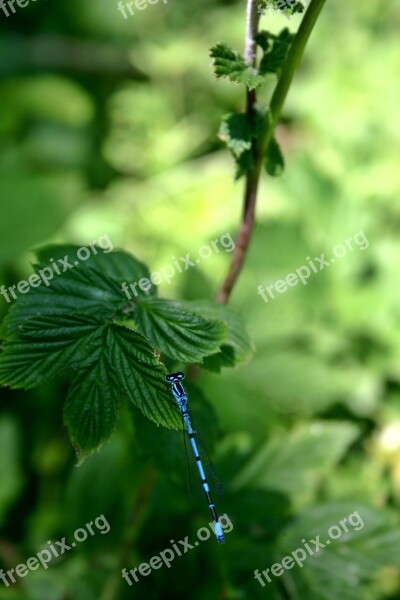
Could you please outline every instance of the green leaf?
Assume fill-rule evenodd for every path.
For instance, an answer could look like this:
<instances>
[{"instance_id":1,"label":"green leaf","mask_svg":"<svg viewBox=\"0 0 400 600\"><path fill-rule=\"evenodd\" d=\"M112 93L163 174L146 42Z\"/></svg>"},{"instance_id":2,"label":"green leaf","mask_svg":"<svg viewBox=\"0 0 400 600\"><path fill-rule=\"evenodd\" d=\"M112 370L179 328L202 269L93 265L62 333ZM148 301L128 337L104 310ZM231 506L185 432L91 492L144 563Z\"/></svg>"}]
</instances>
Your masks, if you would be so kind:
<instances>
[{"instance_id":1,"label":"green leaf","mask_svg":"<svg viewBox=\"0 0 400 600\"><path fill-rule=\"evenodd\" d=\"M270 142L266 153L264 165L265 165L265 168L269 175L274 176L280 176L284 169L285 164L283 155L280 147L274 136Z\"/></svg>"},{"instance_id":2,"label":"green leaf","mask_svg":"<svg viewBox=\"0 0 400 600\"><path fill-rule=\"evenodd\" d=\"M236 161L236 165L235 180L237 181L242 177L247 175L252 169L254 165L253 157L251 151L245 151Z\"/></svg>"},{"instance_id":3,"label":"green leaf","mask_svg":"<svg viewBox=\"0 0 400 600\"><path fill-rule=\"evenodd\" d=\"M248 173L253 168L253 157L251 149L253 142L256 136L256 129L254 123L250 121L249 117L243 113L236 114L232 113L225 116L222 121L219 133L219 138L226 143L227 147L235 159L236 167L235 179L237 180Z\"/></svg>"},{"instance_id":4,"label":"green leaf","mask_svg":"<svg viewBox=\"0 0 400 600\"><path fill-rule=\"evenodd\" d=\"M78 250L83 247L68 245L66 246L48 246L36 251L40 264L35 266L35 272L38 278L26 294L17 294L17 299L12 305L2 324L0 331L3 337L7 337L22 321L31 317L46 314L72 313L76 311L88 314L95 314L100 317L108 318L125 309L131 301L121 287L122 283L137 283L144 278L149 280L150 274L148 268L142 263L123 251L104 252L100 247L96 247L97 255L90 247L91 254L86 261L79 261ZM138 285L133 285L138 295L156 295L156 288L153 284L147 292L143 292ZM103 249L110 248L107 242ZM131 290L131 297L135 294Z\"/></svg>"},{"instance_id":5,"label":"green leaf","mask_svg":"<svg viewBox=\"0 0 400 600\"><path fill-rule=\"evenodd\" d=\"M67 370L74 370L74 377L66 401L64 417L73 441L82 457L95 449L111 435L118 417L118 409L121 399L128 398L153 422L169 427L181 428L180 413L165 382L166 368L156 357L154 348L143 333L170 357L187 362L200 362L204 357L218 352L226 336L227 330L225 323L212 316L205 318L178 303L147 296L138 296L136 301L129 304L121 291L120 284L123 280L140 278L149 274L146 267L122 252L110 258L108 252L88 257L87 264L75 265L74 255L79 258L78 246L52 247L39 250L40 265L36 266L36 273L49 277L48 286L42 281L39 287L34 287L16 301L4 322L2 334L5 339L0 355L0 384L15 388L30 388ZM62 259L75 266L58 275L54 265ZM137 322L132 324L142 332L129 329L133 316L125 310L133 307Z\"/></svg>"},{"instance_id":6,"label":"green leaf","mask_svg":"<svg viewBox=\"0 0 400 600\"><path fill-rule=\"evenodd\" d=\"M264 53L270 51L271 48L273 44L274 40L276 40L276 35L270 32L265 30L261 30L256 34L255 39L255 40L258 46L262 49Z\"/></svg>"},{"instance_id":7,"label":"green leaf","mask_svg":"<svg viewBox=\"0 0 400 600\"><path fill-rule=\"evenodd\" d=\"M305 11L305 7L301 1L297 1L294 6L288 8L288 9L290 12L290 14L297 14L295 13L301 14Z\"/></svg>"},{"instance_id":8,"label":"green leaf","mask_svg":"<svg viewBox=\"0 0 400 600\"><path fill-rule=\"evenodd\" d=\"M290 33L289 29L285 28L277 36L266 31L262 31L258 33L255 39L257 43L263 50L263 56L260 62L259 70L262 75L275 74L279 76L282 68L285 61L291 44L295 35Z\"/></svg>"},{"instance_id":9,"label":"green leaf","mask_svg":"<svg viewBox=\"0 0 400 600\"><path fill-rule=\"evenodd\" d=\"M12 306L2 324L1 335L6 338L26 319L40 315L71 313L76 312L88 314L94 314L99 317L108 318L124 307L128 301L117 282L96 269L89 267L76 267L58 275L54 273L52 279L48 281L48 286L42 281L38 287L31 288L25 295L19 295L16 302ZM42 267L37 266L36 271L39 274ZM49 276L51 272L45 271Z\"/></svg>"},{"instance_id":10,"label":"green leaf","mask_svg":"<svg viewBox=\"0 0 400 600\"><path fill-rule=\"evenodd\" d=\"M61 260L68 256L71 263L78 259L79 261L79 268L91 267L114 280L120 285L125 282L134 284L144 278L150 279L150 271L146 265L128 253L120 250L112 249L111 241L107 236L103 236L98 239L96 244L92 247L85 246L90 254L86 260L79 259L78 252L83 247L77 245L49 245L41 248L35 251L37 257L39 262L42 266L51 264L52 262ZM156 294L156 286L152 283L150 289L144 292L140 287L136 286L137 293L141 295L152 295ZM102 246L97 245L101 242Z\"/></svg>"},{"instance_id":11,"label":"green leaf","mask_svg":"<svg viewBox=\"0 0 400 600\"><path fill-rule=\"evenodd\" d=\"M301 568L296 563L291 570L285 570L282 576L286 588L291 590L290 598L317 598L321 600L357 600L361 598L370 598L367 587L378 574L381 567L400 566L400 535L396 521L388 513L366 505L359 501L326 504L308 509L302 513L287 527L283 530L276 546L276 557L279 562L285 556L289 556L298 548L304 547L300 540L311 540L320 536L320 540L324 545L328 539L331 543L312 555L308 555ZM334 525L343 531L341 536L334 530L339 539L331 539L328 532ZM348 531L344 532L340 522L345 520ZM311 549L317 550L314 544L309 543Z\"/></svg>"},{"instance_id":12,"label":"green leaf","mask_svg":"<svg viewBox=\"0 0 400 600\"><path fill-rule=\"evenodd\" d=\"M43 315L29 319L19 326L5 343L0 354L0 384L13 388L31 388L44 381L52 378L67 369L86 361L92 362L97 358L102 339L103 324L97 317L80 315L67 315Z\"/></svg>"},{"instance_id":13,"label":"green leaf","mask_svg":"<svg viewBox=\"0 0 400 600\"><path fill-rule=\"evenodd\" d=\"M151 345L141 334L109 322L105 323L95 316L57 314L32 318L24 322L5 343L0 356L0 384L15 388L29 388L68 369L74 369L75 375L68 393L64 416L72 439L79 453L84 456L96 448L111 435L117 419L119 402L123 398L128 398L153 422L169 427L181 428L180 413L171 399L165 382L166 368L159 362Z\"/></svg>"},{"instance_id":14,"label":"green leaf","mask_svg":"<svg viewBox=\"0 0 400 600\"><path fill-rule=\"evenodd\" d=\"M103 353L95 363L79 371L71 382L64 407L64 422L67 426L71 440L76 448L79 461L92 451L97 448L110 437L114 429L118 417L120 398L120 393L115 381L114 372L110 367Z\"/></svg>"},{"instance_id":15,"label":"green leaf","mask_svg":"<svg viewBox=\"0 0 400 600\"><path fill-rule=\"evenodd\" d=\"M286 0L259 0L258 5L258 12L264 15L267 11L272 9L284 14L288 15L292 15L298 13L303 13L305 9L304 5L299 1L295 2L294 6L289 6Z\"/></svg>"},{"instance_id":16,"label":"green leaf","mask_svg":"<svg viewBox=\"0 0 400 600\"><path fill-rule=\"evenodd\" d=\"M151 340L157 348L171 358L185 362L200 362L204 357L217 352L226 335L226 325L221 321L214 318L205 318L187 309L186 305L174 301L148 298L138 298L134 318L139 330Z\"/></svg>"},{"instance_id":17,"label":"green leaf","mask_svg":"<svg viewBox=\"0 0 400 600\"><path fill-rule=\"evenodd\" d=\"M224 141L234 158L236 163L236 172L235 179L238 180L242 176L247 174L253 167L254 162L253 159L252 146L257 139L264 119L266 118L265 109L256 103L254 114L250 117L245 113L230 113L223 118L220 128L219 135L220 139Z\"/></svg>"},{"instance_id":18,"label":"green leaf","mask_svg":"<svg viewBox=\"0 0 400 600\"><path fill-rule=\"evenodd\" d=\"M214 60L214 73L217 78L227 79L232 82L246 85L251 90L256 88L265 81L264 76L260 74L258 70L246 64L243 57L238 53L233 51L230 47L223 43L220 43L211 48L210 55Z\"/></svg>"},{"instance_id":19,"label":"green leaf","mask_svg":"<svg viewBox=\"0 0 400 600\"><path fill-rule=\"evenodd\" d=\"M220 372L222 367L232 367L236 366L235 355L235 350L230 346L223 343L220 347L219 352L212 355L204 358L201 364L202 367L210 371L218 373Z\"/></svg>"},{"instance_id":20,"label":"green leaf","mask_svg":"<svg viewBox=\"0 0 400 600\"><path fill-rule=\"evenodd\" d=\"M321 476L327 476L330 470L343 456L352 442L359 436L359 429L354 424L343 422L315 422L299 426L291 432L268 441L250 460L240 473L236 476L235 487L241 487L251 484L260 487L280 491L299 498L301 493L306 497L313 492L314 487Z\"/></svg>"},{"instance_id":21,"label":"green leaf","mask_svg":"<svg viewBox=\"0 0 400 600\"><path fill-rule=\"evenodd\" d=\"M205 319L217 319L225 323L226 327L226 333L223 341L217 353L207 357L202 361L202 366L210 370L219 372L222 366L231 367L243 363L249 360L253 353L254 348L248 335L242 317L236 312L228 307L206 300L200 301L185 302L185 306Z\"/></svg>"},{"instance_id":22,"label":"green leaf","mask_svg":"<svg viewBox=\"0 0 400 600\"><path fill-rule=\"evenodd\" d=\"M165 377L168 372L165 367L158 359L155 354L154 349L146 338L138 332L113 324L108 327L106 343L107 352L106 356L110 369L114 370L116 382L122 394L135 404L142 412L148 418L158 425L162 425L166 427L180 429L182 425L180 414L165 382Z\"/></svg>"},{"instance_id":23,"label":"green leaf","mask_svg":"<svg viewBox=\"0 0 400 600\"><path fill-rule=\"evenodd\" d=\"M252 140L254 136L254 127L246 113L232 113L223 117L219 133L219 138L226 143L227 147L232 153L234 157L239 158L245 150L250 150L252 145Z\"/></svg>"}]
</instances>

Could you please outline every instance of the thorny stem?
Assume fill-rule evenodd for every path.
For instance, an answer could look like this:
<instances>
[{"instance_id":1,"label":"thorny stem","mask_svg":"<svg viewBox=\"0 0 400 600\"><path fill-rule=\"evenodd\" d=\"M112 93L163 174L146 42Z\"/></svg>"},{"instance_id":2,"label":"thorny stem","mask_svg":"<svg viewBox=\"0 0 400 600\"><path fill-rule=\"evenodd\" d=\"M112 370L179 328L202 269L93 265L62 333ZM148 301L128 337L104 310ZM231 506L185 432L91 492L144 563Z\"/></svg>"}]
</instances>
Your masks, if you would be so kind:
<instances>
[{"instance_id":1,"label":"thorny stem","mask_svg":"<svg viewBox=\"0 0 400 600\"><path fill-rule=\"evenodd\" d=\"M253 150L254 165L252 170L247 174L244 193L243 212L242 220L228 273L216 296L216 303L228 304L234 286L242 269L250 242L254 226L255 216L255 210L259 181L265 154L272 137L275 128L279 120L284 103L297 69L300 63L308 40L326 0L312 0L303 18L290 49L271 99L269 110L263 124L263 128L257 145ZM247 9L245 60L254 67L256 60L256 50L255 37L258 31L259 15L257 8L258 0L248 0ZM247 91L247 112L251 113L254 109L256 98L255 91Z\"/></svg>"}]
</instances>

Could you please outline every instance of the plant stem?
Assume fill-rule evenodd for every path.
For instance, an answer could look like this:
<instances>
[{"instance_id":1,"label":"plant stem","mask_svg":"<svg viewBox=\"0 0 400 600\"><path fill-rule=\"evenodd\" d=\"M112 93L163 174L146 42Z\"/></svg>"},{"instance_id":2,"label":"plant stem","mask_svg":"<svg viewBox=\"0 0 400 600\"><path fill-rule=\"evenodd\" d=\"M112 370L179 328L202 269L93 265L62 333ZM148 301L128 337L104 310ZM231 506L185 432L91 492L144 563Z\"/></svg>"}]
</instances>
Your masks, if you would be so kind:
<instances>
[{"instance_id":1,"label":"plant stem","mask_svg":"<svg viewBox=\"0 0 400 600\"><path fill-rule=\"evenodd\" d=\"M307 42L323 7L326 0L311 0L310 4L292 43L270 102L269 112L264 120L258 143L253 150L254 168L247 174L244 195L242 223L237 238L229 271L216 296L216 303L228 304L234 286L238 278L244 263L254 227L258 187L265 154L279 120L283 106L295 74L301 62ZM259 17L257 10L257 0L248 0L247 9L245 60L254 66L256 59L256 45L254 39L258 31ZM247 113L253 112L256 97L255 92L247 91Z\"/></svg>"},{"instance_id":2,"label":"plant stem","mask_svg":"<svg viewBox=\"0 0 400 600\"><path fill-rule=\"evenodd\" d=\"M255 41L255 37L258 31L258 27L260 18L260 14L257 10L257 4L259 0L248 0L246 20L246 33L245 50L244 55L246 63L253 67L256 67L257 50L257 46ZM247 111L249 115L253 112L256 101L256 90L250 90L248 88L246 92L247 96Z\"/></svg>"},{"instance_id":3,"label":"plant stem","mask_svg":"<svg viewBox=\"0 0 400 600\"><path fill-rule=\"evenodd\" d=\"M244 52L245 61L250 65L255 66L256 59L257 45L256 47L255 37L257 33L260 16L260 14L257 10L258 2L260 0L248 0L247 8L246 23L246 31L245 54Z\"/></svg>"}]
</instances>

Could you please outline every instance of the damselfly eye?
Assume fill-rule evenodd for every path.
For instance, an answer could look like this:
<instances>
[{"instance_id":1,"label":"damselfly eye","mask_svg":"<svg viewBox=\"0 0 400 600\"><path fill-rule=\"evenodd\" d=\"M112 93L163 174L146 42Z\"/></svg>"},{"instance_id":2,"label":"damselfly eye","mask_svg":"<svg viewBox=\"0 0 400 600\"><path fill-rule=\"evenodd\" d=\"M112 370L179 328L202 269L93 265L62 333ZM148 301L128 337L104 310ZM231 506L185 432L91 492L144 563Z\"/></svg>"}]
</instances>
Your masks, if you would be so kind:
<instances>
[{"instance_id":1,"label":"damselfly eye","mask_svg":"<svg viewBox=\"0 0 400 600\"><path fill-rule=\"evenodd\" d=\"M184 373L180 372L176 372L178 373L174 373L168 374L165 378L168 383L179 381L183 379L184 379Z\"/></svg>"}]
</instances>

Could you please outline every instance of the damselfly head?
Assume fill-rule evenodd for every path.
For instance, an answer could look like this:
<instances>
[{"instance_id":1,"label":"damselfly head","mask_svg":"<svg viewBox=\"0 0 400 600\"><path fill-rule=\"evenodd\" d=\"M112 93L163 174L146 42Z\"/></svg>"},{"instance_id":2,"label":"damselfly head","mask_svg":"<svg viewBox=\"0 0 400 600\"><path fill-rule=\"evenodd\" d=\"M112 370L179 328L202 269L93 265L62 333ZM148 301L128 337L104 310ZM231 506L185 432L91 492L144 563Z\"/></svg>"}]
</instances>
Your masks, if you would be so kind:
<instances>
[{"instance_id":1,"label":"damselfly head","mask_svg":"<svg viewBox=\"0 0 400 600\"><path fill-rule=\"evenodd\" d=\"M165 378L168 383L172 383L180 381L183 379L184 379L184 373L180 372L176 372L178 373L172 373L167 375Z\"/></svg>"}]
</instances>

